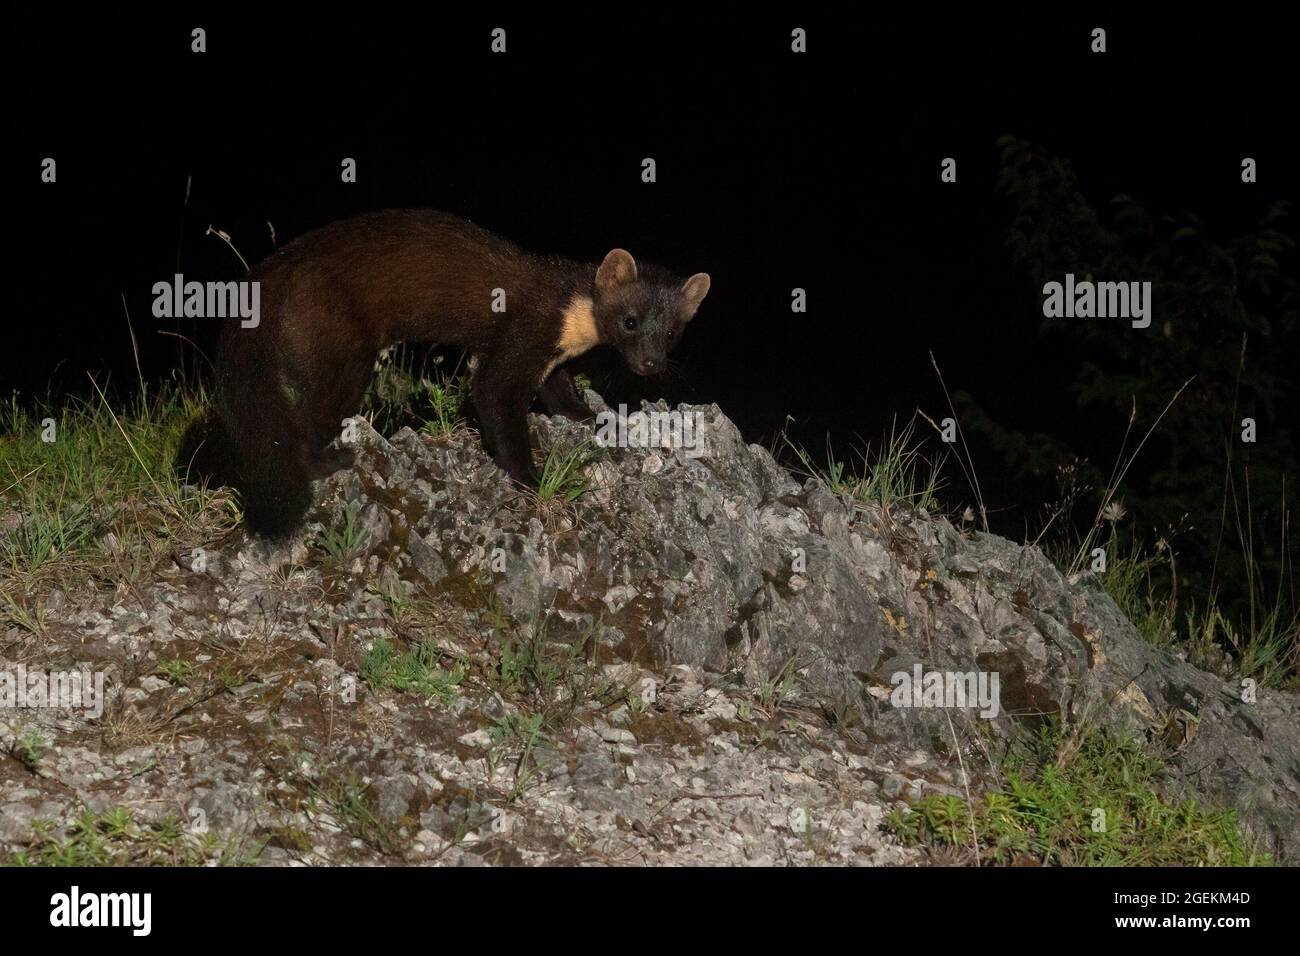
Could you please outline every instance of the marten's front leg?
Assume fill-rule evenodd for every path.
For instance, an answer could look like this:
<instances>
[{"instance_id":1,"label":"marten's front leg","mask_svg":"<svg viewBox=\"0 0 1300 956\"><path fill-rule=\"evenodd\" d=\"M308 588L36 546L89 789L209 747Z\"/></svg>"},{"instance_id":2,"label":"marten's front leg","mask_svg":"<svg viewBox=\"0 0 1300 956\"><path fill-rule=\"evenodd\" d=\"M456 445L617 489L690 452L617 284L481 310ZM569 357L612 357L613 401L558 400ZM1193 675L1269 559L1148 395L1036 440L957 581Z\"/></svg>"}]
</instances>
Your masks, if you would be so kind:
<instances>
[{"instance_id":1,"label":"marten's front leg","mask_svg":"<svg viewBox=\"0 0 1300 956\"><path fill-rule=\"evenodd\" d=\"M472 399L476 410L485 447L499 466L516 481L529 486L536 486L527 423L527 413L535 392L535 383L541 371L516 349L509 349L485 358L478 369L472 392Z\"/></svg>"},{"instance_id":2,"label":"marten's front leg","mask_svg":"<svg viewBox=\"0 0 1300 956\"><path fill-rule=\"evenodd\" d=\"M559 415L576 422L591 421L594 417L592 411L578 395L572 378L564 368L557 368L542 384L538 393L538 397L551 416Z\"/></svg>"}]
</instances>

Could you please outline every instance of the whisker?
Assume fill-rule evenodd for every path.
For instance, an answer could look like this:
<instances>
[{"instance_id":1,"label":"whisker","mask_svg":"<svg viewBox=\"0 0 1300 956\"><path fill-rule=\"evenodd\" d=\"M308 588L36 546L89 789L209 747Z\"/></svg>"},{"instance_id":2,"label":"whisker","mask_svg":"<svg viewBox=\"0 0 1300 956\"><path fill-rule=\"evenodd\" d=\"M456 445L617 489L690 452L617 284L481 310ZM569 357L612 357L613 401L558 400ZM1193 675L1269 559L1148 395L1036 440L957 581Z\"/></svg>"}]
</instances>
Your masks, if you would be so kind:
<instances>
[{"instance_id":1,"label":"whisker","mask_svg":"<svg viewBox=\"0 0 1300 956\"><path fill-rule=\"evenodd\" d=\"M677 380L685 384L689 385L690 381L684 370L684 365L669 358L666 363L666 367L665 371L672 374Z\"/></svg>"}]
</instances>

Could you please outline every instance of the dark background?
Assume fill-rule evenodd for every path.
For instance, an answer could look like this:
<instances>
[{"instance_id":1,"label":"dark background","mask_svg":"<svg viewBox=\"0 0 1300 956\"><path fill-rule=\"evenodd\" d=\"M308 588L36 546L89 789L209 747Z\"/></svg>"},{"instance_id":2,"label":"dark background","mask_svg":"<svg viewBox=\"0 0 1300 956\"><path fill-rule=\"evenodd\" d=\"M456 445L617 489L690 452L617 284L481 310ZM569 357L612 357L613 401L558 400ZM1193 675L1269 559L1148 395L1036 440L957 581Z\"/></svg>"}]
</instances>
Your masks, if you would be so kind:
<instances>
[{"instance_id":1,"label":"dark background","mask_svg":"<svg viewBox=\"0 0 1300 956\"><path fill-rule=\"evenodd\" d=\"M1288 31L1252 13L1237 22L1183 11L1170 23L1118 15L954 18L931 10L912 20L847 12L672 9L626 4L583 11L444 13L431 6L373 16L316 6L282 18L266 12L46 19L15 26L12 41L30 65L9 103L19 222L12 223L10 344L0 356L3 390L24 396L88 392L88 369L128 393L137 380L124 297L146 378L166 378L196 353L159 330L150 287L179 269L189 279L237 279L240 262L206 227L225 229L250 264L270 252L269 220L280 242L354 212L385 207L433 207L461 214L527 247L595 261L615 245L681 272L709 271L713 289L676 354L682 375L644 384L619 371L613 353L593 354L583 364L612 402L647 395L718 403L753 441L766 442L789 421L791 437L813 448L872 440L919 405L936 417L947 412L928 354L933 350L950 388L968 391L1007 427L1031 431L1067 420L1100 455L1114 456L1125 420L1082 417L1065 388L1078 357L1040 338L1041 293L1009 268L1002 247L1007 210L995 190L998 136L1012 132L1071 160L1094 206L1123 191L1174 212L1194 208L1209 229L1227 236L1296 191L1297 155L1288 127ZM988 504L1017 532L1029 506L976 446ZM215 327L191 322L178 328L211 355ZM1242 186L1241 156L1258 158L1261 182ZM809 53L789 53L791 26L809 30ZM1089 30L1106 26L1110 52L1091 55ZM489 53L491 27L508 29L508 54ZM57 158L58 184L39 183L40 158ZM208 53L189 52L192 26L208 29ZM358 160L358 184L340 183L342 157ZM939 161L957 158L958 183L940 183ZM790 313L790 290L807 289L808 313ZM640 160L655 157L659 182L641 183Z\"/></svg>"}]
</instances>

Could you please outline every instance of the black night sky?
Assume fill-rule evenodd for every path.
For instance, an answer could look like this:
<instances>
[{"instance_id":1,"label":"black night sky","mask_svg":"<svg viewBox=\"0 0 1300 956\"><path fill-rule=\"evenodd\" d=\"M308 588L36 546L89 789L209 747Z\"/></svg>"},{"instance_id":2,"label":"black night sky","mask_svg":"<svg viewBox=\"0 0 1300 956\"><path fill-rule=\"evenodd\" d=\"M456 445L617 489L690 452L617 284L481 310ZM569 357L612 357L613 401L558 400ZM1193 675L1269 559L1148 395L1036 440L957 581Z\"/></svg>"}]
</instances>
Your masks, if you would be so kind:
<instances>
[{"instance_id":1,"label":"black night sky","mask_svg":"<svg viewBox=\"0 0 1300 956\"><path fill-rule=\"evenodd\" d=\"M618 244L682 273L711 272L713 290L676 355L683 377L660 380L641 393L720 404L752 441L767 442L791 415L793 436L811 447L872 439L919 406L938 416L945 406L928 354L934 352L950 388L971 391L991 414L1026 432L1077 413L1062 383L1073 377L1077 358L1040 338L1040 292L1011 270L1001 245L1008 211L995 189L998 137L1011 132L1071 161L1094 209L1124 191L1173 214L1190 209L1225 240L1296 189L1298 161L1281 28L1233 25L1193 13L1173 25L1108 16L896 20L845 12L809 14L799 5L725 14L635 6L590 13L544 10L447 15L433 5L358 21L323 7L269 22L263 6L240 16L174 15L30 25L14 33L36 70L9 103L21 222L10 226L17 305L7 317L19 340L2 358L4 393L85 392L90 369L128 393L136 378L123 296L148 378L169 376L183 347L150 314L152 284L180 269L190 279L238 279L240 263L206 227L224 229L250 263L270 252L269 220L280 242L353 212L388 207L433 207L463 215L529 248L595 260ZM594 352L583 365L614 402L639 394L613 353ZM1113 454L1124 421L1078 419L1100 453ZM1015 511L1016 491L998 488L996 463L988 462L989 505ZM1242 155L1258 157L1261 182L1243 186L1238 172ZM1108 28L1108 53L1089 53L1089 30ZM489 53L491 27L507 28L508 54ZM808 29L809 53L790 53L791 27ZM57 159L57 185L39 183L40 158ZM208 53L189 52L192 26L208 29ZM214 327L182 327L210 354ZM358 183L340 183L341 158L357 159ZM808 313L790 313L791 288L807 289ZM939 162L957 158L958 183L941 184ZM640 181L642 158L657 160L658 182Z\"/></svg>"}]
</instances>

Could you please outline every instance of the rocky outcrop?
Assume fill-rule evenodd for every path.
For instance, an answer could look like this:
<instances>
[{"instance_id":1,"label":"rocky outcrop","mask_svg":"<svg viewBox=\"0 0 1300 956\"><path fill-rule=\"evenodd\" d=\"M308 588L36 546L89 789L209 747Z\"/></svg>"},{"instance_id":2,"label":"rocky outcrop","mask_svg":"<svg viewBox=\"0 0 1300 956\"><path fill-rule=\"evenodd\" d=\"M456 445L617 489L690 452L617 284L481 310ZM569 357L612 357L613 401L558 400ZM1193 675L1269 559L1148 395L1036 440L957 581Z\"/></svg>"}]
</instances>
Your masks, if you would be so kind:
<instances>
[{"instance_id":1,"label":"rocky outcrop","mask_svg":"<svg viewBox=\"0 0 1300 956\"><path fill-rule=\"evenodd\" d=\"M323 483L306 537L273 553L238 537L200 558L183 557L135 594L67 602L41 641L15 633L4 666L80 663L107 672L116 695L101 718L44 709L0 714L8 742L34 730L49 739L38 760L0 762L0 840L16 849L30 842L37 817L65 825L77 809L124 805L194 820L239 845L267 842L261 862L407 859L412 862L840 862L897 864L919 859L878 828L896 801L935 790L963 795L995 779L998 755L1018 729L1049 714L1102 724L1161 748L1172 770L1168 791L1235 808L1262 848L1287 863L1300 854L1300 701L1292 694L1232 685L1147 644L1092 579L1066 580L1036 548L969 531L922 512L842 500L817 479L799 480L741 434L716 407L679 407L702 422L703 451L661 447L596 448L575 501L538 501L510 486L468 433L439 439L405 430L386 440L359 420L356 466ZM436 694L374 681L375 641L403 648L425 642L425 664L442 676ZM592 442L592 426L534 417L539 444L564 450ZM316 531L346 529L326 555L308 545Z\"/></svg>"}]
</instances>

